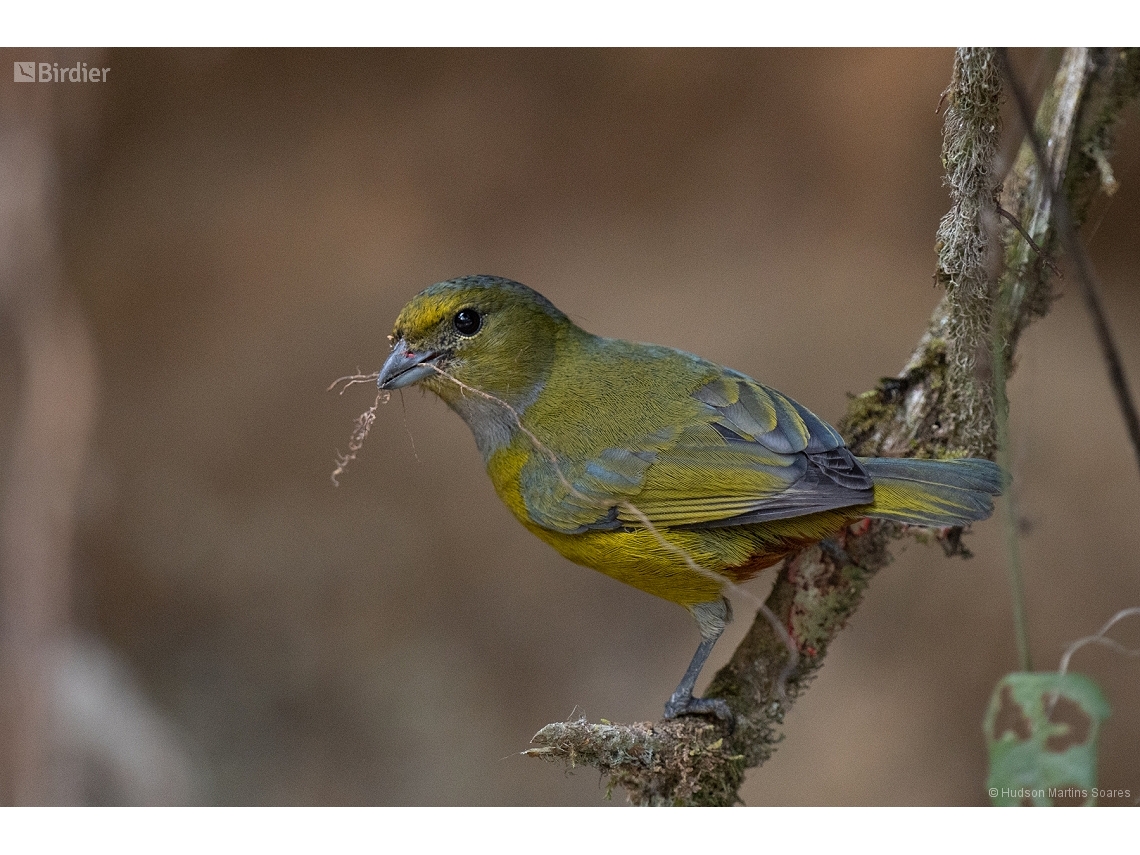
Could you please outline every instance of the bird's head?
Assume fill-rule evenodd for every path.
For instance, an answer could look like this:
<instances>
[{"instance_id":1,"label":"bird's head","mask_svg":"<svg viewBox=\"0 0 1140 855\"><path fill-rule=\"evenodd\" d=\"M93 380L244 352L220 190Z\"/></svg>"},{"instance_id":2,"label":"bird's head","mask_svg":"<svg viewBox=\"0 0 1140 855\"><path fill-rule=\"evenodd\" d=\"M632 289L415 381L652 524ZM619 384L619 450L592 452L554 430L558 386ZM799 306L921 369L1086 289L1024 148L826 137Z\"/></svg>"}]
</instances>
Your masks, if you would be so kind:
<instances>
[{"instance_id":1,"label":"bird's head","mask_svg":"<svg viewBox=\"0 0 1140 855\"><path fill-rule=\"evenodd\" d=\"M467 412L480 391L522 410L539 391L554 358L559 335L574 324L544 297L528 287L504 278L488 276L467 276L432 285L414 297L399 314L392 334L393 348L380 373L378 384L383 391L417 384L434 392L471 422Z\"/></svg>"}]
</instances>

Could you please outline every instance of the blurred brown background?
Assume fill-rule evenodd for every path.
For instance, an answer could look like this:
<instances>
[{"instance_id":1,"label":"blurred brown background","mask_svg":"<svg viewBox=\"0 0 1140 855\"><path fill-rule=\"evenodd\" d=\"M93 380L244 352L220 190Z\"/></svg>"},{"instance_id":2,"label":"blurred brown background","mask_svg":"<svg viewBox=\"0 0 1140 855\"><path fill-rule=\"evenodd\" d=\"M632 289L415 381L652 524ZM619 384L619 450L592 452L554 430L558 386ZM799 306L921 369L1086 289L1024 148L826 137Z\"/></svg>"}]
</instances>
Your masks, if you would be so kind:
<instances>
[{"instance_id":1,"label":"blurred brown background","mask_svg":"<svg viewBox=\"0 0 1140 855\"><path fill-rule=\"evenodd\" d=\"M847 398L902 367L935 303L933 232L949 201L941 184L939 96L950 76L951 50L447 50L3 51L2 73L13 60L84 61L111 69L106 85L0 84L10 164L1 184L8 264L0 305L0 489L10 498L37 484L44 513L29 522L9 498L5 552L13 577L26 541L56 552L36 566L51 579L41 625L60 651L26 672L43 714L36 750L5 744L2 801L265 804L601 804L605 787L592 770L565 771L518 755L539 726L575 713L615 720L657 719L698 638L684 611L566 562L523 530L496 500L465 426L439 402L411 391L383 406L360 455L334 489L328 475L373 392L358 385L340 397L324 390L336 376L380 367L392 321L407 298L430 283L465 273L499 273L533 285L590 331L681 347L755 375L835 422ZM945 560L938 548L911 543L879 577L812 688L789 715L786 743L744 786L748 804L985 804L982 717L993 682L1016 666L1000 517L974 527L971 562ZM1032 643L1038 668L1053 669L1066 645L1140 599L1134 532L1140 517L1140 480L1074 283L1062 283L1064 298L1025 338L1010 396ZM1087 236L1133 385L1140 388L1140 137L1133 107L1114 164L1121 190L1097 205ZM1072 663L1101 682L1115 710L1103 733L1100 784L1140 793L1140 665L1103 649L1086 649ZM33 352L20 318L56 316L55 350ZM745 600L704 677L726 660L751 617ZM1026 76L1049 73L1051 55L1024 50L1015 57ZM46 392L28 416L35 370ZM1140 644L1137 621L1115 637Z\"/></svg>"}]
</instances>

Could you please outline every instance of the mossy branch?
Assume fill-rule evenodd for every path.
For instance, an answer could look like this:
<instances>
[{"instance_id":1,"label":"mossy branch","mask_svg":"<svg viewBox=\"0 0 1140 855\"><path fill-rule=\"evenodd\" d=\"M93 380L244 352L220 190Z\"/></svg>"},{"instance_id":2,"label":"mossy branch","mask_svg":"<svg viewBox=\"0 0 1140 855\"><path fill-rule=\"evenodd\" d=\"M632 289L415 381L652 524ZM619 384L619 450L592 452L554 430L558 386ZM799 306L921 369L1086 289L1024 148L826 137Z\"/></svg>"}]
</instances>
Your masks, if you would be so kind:
<instances>
[{"instance_id":1,"label":"mossy branch","mask_svg":"<svg viewBox=\"0 0 1140 855\"><path fill-rule=\"evenodd\" d=\"M1047 313L1051 298L1050 271L1018 230L996 217L997 194L1038 246L1051 253L1056 242L1036 166L1024 146L1003 189L992 174L1002 82L990 50L961 49L957 54L948 98L945 157L954 206L939 228L939 278L949 288L903 371L853 399L839 427L853 449L863 455L937 457L994 451L993 413L988 372L991 324L1001 331L1006 343L1004 367L1011 367L1018 336L1032 320ZM574 721L547 725L535 735L529 756L594 767L609 775L610 787L625 787L633 804L729 805L735 803L747 768L762 764L776 749L784 716L821 667L830 644L855 611L872 576L891 561L890 543L908 534L899 524L873 521L845 532L841 550L813 546L786 559L766 603L791 634L801 654L781 696L778 684L790 653L767 619L758 617L726 666L714 678L705 695L726 699L737 719L733 732L700 717L628 725ZM1111 141L1123 105L1136 96L1140 67L1140 50L1067 50L1037 113L1037 122L1076 218L1082 219L1098 187L1109 187ZM938 535L948 555L963 554L956 529Z\"/></svg>"}]
</instances>

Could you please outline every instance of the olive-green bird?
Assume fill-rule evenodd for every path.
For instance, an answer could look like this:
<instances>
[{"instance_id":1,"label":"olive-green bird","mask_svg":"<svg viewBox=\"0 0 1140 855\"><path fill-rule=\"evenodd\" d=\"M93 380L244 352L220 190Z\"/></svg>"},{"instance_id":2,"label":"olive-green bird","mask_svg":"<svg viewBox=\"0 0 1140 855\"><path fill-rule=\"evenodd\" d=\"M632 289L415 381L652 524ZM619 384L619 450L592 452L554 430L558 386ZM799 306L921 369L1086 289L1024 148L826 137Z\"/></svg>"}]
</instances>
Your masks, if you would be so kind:
<instances>
[{"instance_id":1,"label":"olive-green bird","mask_svg":"<svg viewBox=\"0 0 1140 855\"><path fill-rule=\"evenodd\" d=\"M792 399L740 373L676 349L599 337L582 330L538 292L516 282L492 276L467 276L431 286L410 300L395 322L393 350L380 371L378 388L390 391L417 383L440 397L469 425L498 495L523 525L570 560L687 608L696 620L702 639L690 665L665 707L665 717L707 713L732 721L724 701L693 697L696 678L729 617L724 586L747 580L792 551L833 535L855 520L871 517L930 527L962 526L989 516L1002 479L997 465L981 459L931 460L855 457L835 430Z\"/></svg>"}]
</instances>

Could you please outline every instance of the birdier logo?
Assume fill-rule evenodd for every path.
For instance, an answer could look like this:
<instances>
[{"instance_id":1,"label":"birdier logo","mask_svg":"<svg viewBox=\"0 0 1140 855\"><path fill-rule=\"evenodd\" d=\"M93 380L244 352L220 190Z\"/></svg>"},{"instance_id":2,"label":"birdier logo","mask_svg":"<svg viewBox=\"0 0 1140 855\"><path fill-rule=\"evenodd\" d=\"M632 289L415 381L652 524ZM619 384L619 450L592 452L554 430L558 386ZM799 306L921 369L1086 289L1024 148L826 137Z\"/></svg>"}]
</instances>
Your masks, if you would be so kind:
<instances>
[{"instance_id":1,"label":"birdier logo","mask_svg":"<svg viewBox=\"0 0 1140 855\"><path fill-rule=\"evenodd\" d=\"M95 83L106 83L110 68L88 67L87 62L76 62L74 66L60 67L58 63L14 61L14 82Z\"/></svg>"}]
</instances>

